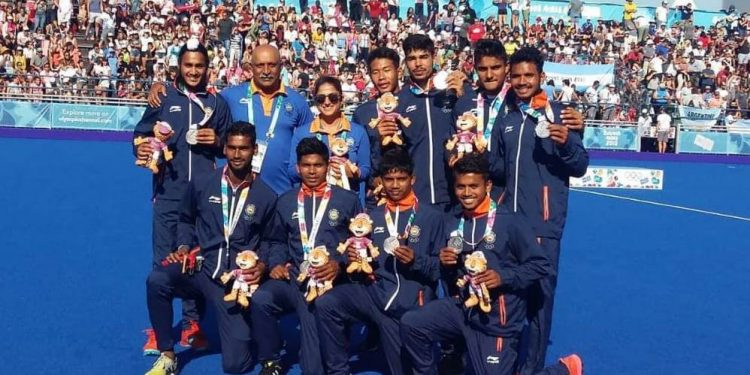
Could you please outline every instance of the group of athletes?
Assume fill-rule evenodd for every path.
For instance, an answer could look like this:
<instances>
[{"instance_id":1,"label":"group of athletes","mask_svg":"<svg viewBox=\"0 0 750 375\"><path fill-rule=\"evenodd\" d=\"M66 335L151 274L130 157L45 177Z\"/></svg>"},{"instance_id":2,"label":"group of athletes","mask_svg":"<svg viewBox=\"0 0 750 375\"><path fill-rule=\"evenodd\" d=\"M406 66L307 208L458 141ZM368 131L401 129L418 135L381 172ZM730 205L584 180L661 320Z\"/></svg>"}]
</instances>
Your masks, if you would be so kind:
<instances>
[{"instance_id":1,"label":"group of athletes","mask_svg":"<svg viewBox=\"0 0 750 375\"><path fill-rule=\"evenodd\" d=\"M562 235L566 219L569 177L584 175L589 158L582 144L583 118L580 113L548 99L540 86L544 79L542 54L534 48L522 48L509 57L498 40L481 40L472 48L478 81L474 88L462 73L452 73L439 84L433 66L434 44L428 36L413 33L402 42L408 79L400 85L403 68L397 51L383 47L371 51L367 62L371 78L379 93L396 95L398 116L386 116L375 98L358 106L350 121L343 113L341 82L335 77L321 77L312 89L318 115L314 115L303 97L280 82L280 58L277 48L266 44L252 50L252 80L216 93L206 91L208 54L204 46L189 42L179 51L179 73L174 83L153 85L149 103L133 137L150 137L157 121L167 122L174 132L167 144L173 155L153 177L153 268L147 279L147 303L151 327L143 353L159 356L146 375L176 374L178 369L172 333L174 298L182 299L184 326L180 344L200 351L209 345L199 325L208 305L216 315L224 373L244 373L261 364L261 375L283 374L279 317L292 312L299 318L300 366L304 374L350 374L349 329L354 322L364 323L383 351L389 374L473 373L478 374L582 374L582 360L576 355L566 356L545 368ZM341 253L336 249L350 237L349 222L365 211L371 219L371 241L381 252L371 259L372 273L347 273L348 264L363 260L355 242ZM481 149L463 147L461 159L444 147L454 137L457 118L469 111L477 118L476 137L487 141ZM222 275L232 271L245 283L257 286L246 308L224 298L233 286L220 281ZM307 282L297 282L300 271L333 288L311 301L306 301ZM236 256L245 249L255 251L259 258L253 267L237 271ZM359 168L341 168L348 163L328 149L337 140L347 141L349 161ZM489 300L489 311L465 305L470 290ZM485 271L468 274L463 261L469 256L486 261ZM148 161L156 150L147 142L133 147L137 160ZM311 265L310 253L322 246L329 252L328 263ZM403 137L403 145L382 145L383 138ZM331 176L347 181L348 190L331 183ZM216 168L216 158L226 158L226 167ZM468 287L458 288L458 280L468 280Z\"/></svg>"}]
</instances>

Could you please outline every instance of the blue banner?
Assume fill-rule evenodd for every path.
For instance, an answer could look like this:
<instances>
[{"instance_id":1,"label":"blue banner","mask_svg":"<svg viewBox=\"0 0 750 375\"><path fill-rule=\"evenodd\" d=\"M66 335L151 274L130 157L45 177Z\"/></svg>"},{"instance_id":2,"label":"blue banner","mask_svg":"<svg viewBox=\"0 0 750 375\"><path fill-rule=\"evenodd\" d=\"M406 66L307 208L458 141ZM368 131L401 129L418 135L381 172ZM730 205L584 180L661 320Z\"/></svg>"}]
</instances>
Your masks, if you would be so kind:
<instances>
[{"instance_id":1,"label":"blue banner","mask_svg":"<svg viewBox=\"0 0 750 375\"><path fill-rule=\"evenodd\" d=\"M138 106L118 106L57 103L41 103L6 101L0 103L0 126L15 127L27 127L51 129L71 129L117 131L132 131L143 115L145 108Z\"/></svg>"},{"instance_id":2,"label":"blue banner","mask_svg":"<svg viewBox=\"0 0 750 375\"><path fill-rule=\"evenodd\" d=\"M728 133L727 135L728 139L727 144L727 153L737 155L750 155L750 133Z\"/></svg>"},{"instance_id":3,"label":"blue banner","mask_svg":"<svg viewBox=\"0 0 750 375\"><path fill-rule=\"evenodd\" d=\"M595 127L589 126L585 128L583 142L586 149L612 150L631 151L639 151L640 141L636 127Z\"/></svg>"},{"instance_id":4,"label":"blue banner","mask_svg":"<svg viewBox=\"0 0 750 375\"><path fill-rule=\"evenodd\" d=\"M688 130L681 130L678 135L677 140L677 153L694 153L717 154L727 154L728 150L728 133L694 131Z\"/></svg>"},{"instance_id":5,"label":"blue banner","mask_svg":"<svg viewBox=\"0 0 750 375\"><path fill-rule=\"evenodd\" d=\"M0 101L0 125L7 126L34 128L51 128L50 115L50 103L19 102L9 101Z\"/></svg>"},{"instance_id":6,"label":"blue banner","mask_svg":"<svg viewBox=\"0 0 750 375\"><path fill-rule=\"evenodd\" d=\"M554 81L556 87L563 87L562 80L569 79L571 84L575 85L577 91L585 90L595 82L593 81L599 81L601 88L614 82L614 64L599 64L583 65L565 64L549 62L545 62L544 67L544 71L546 78Z\"/></svg>"}]
</instances>

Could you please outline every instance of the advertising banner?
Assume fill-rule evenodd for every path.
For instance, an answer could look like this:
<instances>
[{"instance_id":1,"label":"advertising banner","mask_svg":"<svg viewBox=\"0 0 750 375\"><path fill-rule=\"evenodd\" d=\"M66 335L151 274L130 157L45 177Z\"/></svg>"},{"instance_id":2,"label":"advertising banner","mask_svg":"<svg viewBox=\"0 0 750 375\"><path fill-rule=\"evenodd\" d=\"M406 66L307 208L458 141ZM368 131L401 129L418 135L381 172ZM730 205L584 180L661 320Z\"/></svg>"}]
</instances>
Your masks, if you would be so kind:
<instances>
[{"instance_id":1,"label":"advertising banner","mask_svg":"<svg viewBox=\"0 0 750 375\"><path fill-rule=\"evenodd\" d=\"M684 106L678 106L679 117L683 126L709 128L715 125L721 112L721 109L706 109Z\"/></svg>"},{"instance_id":2,"label":"advertising banner","mask_svg":"<svg viewBox=\"0 0 750 375\"><path fill-rule=\"evenodd\" d=\"M612 150L633 151L639 151L640 144L637 127L595 127L589 126L585 128L583 142L586 149Z\"/></svg>"},{"instance_id":3,"label":"advertising banner","mask_svg":"<svg viewBox=\"0 0 750 375\"><path fill-rule=\"evenodd\" d=\"M663 186L664 176L663 170L640 168L589 166L585 175L580 178L570 178L570 186L581 188L604 188L637 189L662 190Z\"/></svg>"}]
</instances>

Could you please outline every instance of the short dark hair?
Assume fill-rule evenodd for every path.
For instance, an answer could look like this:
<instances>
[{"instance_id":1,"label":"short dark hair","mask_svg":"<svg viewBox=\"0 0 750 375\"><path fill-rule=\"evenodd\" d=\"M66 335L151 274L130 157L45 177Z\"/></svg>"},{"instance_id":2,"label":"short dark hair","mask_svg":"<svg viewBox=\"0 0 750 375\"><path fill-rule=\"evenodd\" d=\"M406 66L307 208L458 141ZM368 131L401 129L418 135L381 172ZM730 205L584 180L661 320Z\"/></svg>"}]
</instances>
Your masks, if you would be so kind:
<instances>
[{"instance_id":1,"label":"short dark hair","mask_svg":"<svg viewBox=\"0 0 750 375\"><path fill-rule=\"evenodd\" d=\"M400 64L400 58L397 52L391 48L385 47L378 47L369 53L367 60L367 66L369 71L371 65L374 60L379 59L387 59L393 61L394 67L398 68Z\"/></svg>"},{"instance_id":2,"label":"short dark hair","mask_svg":"<svg viewBox=\"0 0 750 375\"><path fill-rule=\"evenodd\" d=\"M413 175L414 169L413 161L408 153L403 147L397 146L393 146L385 149L382 155L378 171L380 176L384 175L391 172L404 172L411 176Z\"/></svg>"},{"instance_id":3,"label":"short dark hair","mask_svg":"<svg viewBox=\"0 0 750 375\"><path fill-rule=\"evenodd\" d=\"M187 48L189 43L185 43L180 49L178 53L178 67L181 63L184 55L188 52L197 52L203 55L204 58L207 65L209 64L208 50L206 48L202 43L198 43L196 48L191 49Z\"/></svg>"},{"instance_id":4,"label":"short dark hair","mask_svg":"<svg viewBox=\"0 0 750 375\"><path fill-rule=\"evenodd\" d=\"M536 65L539 74L543 73L544 58L541 52L537 48L533 47L523 47L515 52L510 58L509 65L510 63L511 69L515 65L521 63L531 63Z\"/></svg>"},{"instance_id":5,"label":"short dark hair","mask_svg":"<svg viewBox=\"0 0 750 375\"><path fill-rule=\"evenodd\" d=\"M327 164L329 160L329 150L327 146L321 141L314 137L308 137L302 139L296 148L297 162L300 162L303 157L307 155L321 155Z\"/></svg>"},{"instance_id":6,"label":"short dark hair","mask_svg":"<svg viewBox=\"0 0 750 375\"><path fill-rule=\"evenodd\" d=\"M252 144L256 144L256 131L255 126L247 122L241 121L236 121L231 124L226 134L225 139L225 145L231 136L242 136L250 138Z\"/></svg>"},{"instance_id":7,"label":"short dark hair","mask_svg":"<svg viewBox=\"0 0 750 375\"><path fill-rule=\"evenodd\" d=\"M476 42L474 53L474 63L476 66L483 57L494 57L506 62L508 61L507 53L503 45L499 40L491 39L481 39Z\"/></svg>"},{"instance_id":8,"label":"short dark hair","mask_svg":"<svg viewBox=\"0 0 750 375\"><path fill-rule=\"evenodd\" d=\"M434 43L428 36L421 34L410 34L402 43L402 48L405 54L408 54L413 51L426 51L432 56L435 52L435 48Z\"/></svg>"},{"instance_id":9,"label":"short dark hair","mask_svg":"<svg viewBox=\"0 0 750 375\"><path fill-rule=\"evenodd\" d=\"M332 76L327 76L322 76L315 81L312 92L314 96L317 94L320 87L325 84L329 84L335 87L335 88L339 93L343 93L341 81L337 78Z\"/></svg>"},{"instance_id":10,"label":"short dark hair","mask_svg":"<svg viewBox=\"0 0 750 375\"><path fill-rule=\"evenodd\" d=\"M475 153L471 153L464 156L455 163L453 169L454 176L473 173L482 175L486 182L489 178L489 163L484 154Z\"/></svg>"}]
</instances>

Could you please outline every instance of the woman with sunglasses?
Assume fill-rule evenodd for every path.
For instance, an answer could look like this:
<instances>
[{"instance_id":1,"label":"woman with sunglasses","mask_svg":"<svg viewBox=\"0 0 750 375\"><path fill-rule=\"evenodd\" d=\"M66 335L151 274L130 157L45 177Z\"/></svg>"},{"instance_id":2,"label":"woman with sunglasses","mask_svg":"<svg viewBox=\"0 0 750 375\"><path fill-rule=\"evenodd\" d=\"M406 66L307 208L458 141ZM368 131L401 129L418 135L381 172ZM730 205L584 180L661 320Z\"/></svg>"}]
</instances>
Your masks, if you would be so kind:
<instances>
[{"instance_id":1,"label":"woman with sunglasses","mask_svg":"<svg viewBox=\"0 0 750 375\"><path fill-rule=\"evenodd\" d=\"M312 92L315 104L319 114L310 124L297 129L292 140L290 160L296 160L295 150L297 145L304 137L315 137L322 141L330 148L331 143L336 139L344 139L348 146L348 159L357 166L358 171L353 171L349 168L342 168L342 164L333 159L329 162L329 166L332 177L338 178L342 177L342 170L344 171L351 190L359 194L362 200L364 196L364 187L362 183L369 177L371 165L370 160L370 146L365 129L361 124L354 123L348 120L342 111L343 96L341 83L337 78L329 76L323 76L315 81ZM288 171L294 182L300 182L295 163L290 163Z\"/></svg>"}]
</instances>

